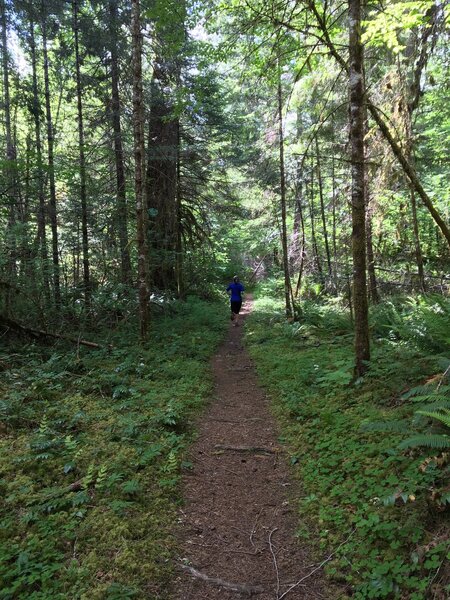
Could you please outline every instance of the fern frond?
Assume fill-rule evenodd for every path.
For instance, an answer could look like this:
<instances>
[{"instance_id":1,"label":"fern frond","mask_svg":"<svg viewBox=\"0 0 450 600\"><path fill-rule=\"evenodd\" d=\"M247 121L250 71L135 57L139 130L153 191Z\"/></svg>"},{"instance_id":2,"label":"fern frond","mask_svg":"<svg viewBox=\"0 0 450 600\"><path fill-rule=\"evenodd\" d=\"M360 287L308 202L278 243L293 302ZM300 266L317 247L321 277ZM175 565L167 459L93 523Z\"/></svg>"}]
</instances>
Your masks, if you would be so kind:
<instances>
[{"instance_id":1,"label":"fern frond","mask_svg":"<svg viewBox=\"0 0 450 600\"><path fill-rule=\"evenodd\" d=\"M414 436L405 440L399 444L399 449L405 449L419 447L425 447L435 449L450 449L450 437L446 435L432 434L423 434L421 435Z\"/></svg>"},{"instance_id":2,"label":"fern frond","mask_svg":"<svg viewBox=\"0 0 450 600\"><path fill-rule=\"evenodd\" d=\"M381 432L404 433L409 431L409 424L407 420L400 420L394 421L384 421L363 423L361 426L361 430L365 432Z\"/></svg>"},{"instance_id":3,"label":"fern frond","mask_svg":"<svg viewBox=\"0 0 450 600\"><path fill-rule=\"evenodd\" d=\"M434 389L428 384L423 384L410 389L406 392L402 394L401 399L408 399L412 397L421 396L425 396L427 397L434 394Z\"/></svg>"},{"instance_id":4,"label":"fern frond","mask_svg":"<svg viewBox=\"0 0 450 600\"><path fill-rule=\"evenodd\" d=\"M440 399L433 402L425 405L421 407L421 411L417 411L417 412L426 411L430 411L432 412L440 410L450 410L450 399L444 399L440 400Z\"/></svg>"},{"instance_id":5,"label":"fern frond","mask_svg":"<svg viewBox=\"0 0 450 600\"><path fill-rule=\"evenodd\" d=\"M417 413L430 418L437 420L445 426L450 429L450 410L446 409L443 409L443 412L421 410L417 412Z\"/></svg>"}]
</instances>

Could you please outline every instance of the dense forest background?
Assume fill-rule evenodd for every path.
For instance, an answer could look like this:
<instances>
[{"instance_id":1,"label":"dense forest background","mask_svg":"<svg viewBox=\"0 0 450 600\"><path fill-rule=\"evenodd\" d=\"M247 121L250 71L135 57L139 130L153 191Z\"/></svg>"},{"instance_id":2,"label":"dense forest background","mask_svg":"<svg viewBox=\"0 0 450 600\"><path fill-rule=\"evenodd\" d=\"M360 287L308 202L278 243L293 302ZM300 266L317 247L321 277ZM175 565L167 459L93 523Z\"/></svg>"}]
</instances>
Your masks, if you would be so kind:
<instances>
[{"instance_id":1,"label":"dense forest background","mask_svg":"<svg viewBox=\"0 0 450 600\"><path fill-rule=\"evenodd\" d=\"M46 598L69 597L81 572L71 565L63 582L50 584L51 574L65 565L65 538L71 539L88 510L90 487L107 496L121 490L112 508L117 524L148 483L158 477L164 482L154 498L154 515L173 493L185 432L176 428L209 392L202 366L223 333L224 324L216 303L234 273L279 304L263 304L253 328L254 355L281 384L298 371L300 361L283 372L257 349L266 342L264 328L293 351L297 339L314 340L329 331L332 345L340 335L347 349L318 385L318 391L351 384L355 399L367 373L381 386L368 394L394 396L427 381L433 386L408 396L427 403L426 439L411 445L442 453L432 473L391 494L391 504L412 502L418 488L432 490L426 499L435 515L428 568L417 558L412 576L424 582L418 595L394 596L416 585L379 572L357 597L425 598L443 591L430 588L431 571L441 565L445 543L440 520L448 504L448 393L450 194L450 99L449 4L447 0L370 1L260 0L0 0L0 148L0 367L5 373L0 411L6 448L13 439L24 470L17 479L6 459L4 480L12 513L29 501L25 522L6 521L5 530L16 542L5 546L5 598L26 597ZM129 454L116 448L122 432L141 451L136 470L157 462L144 481L127 471ZM173 513L167 509L159 519L155 556L170 556L169 530ZM100 582L97 597L125 598L135 583L131 574L125 583ZM38 544L53 538L47 554L48 578L35 575ZM39 487L52 460L71 481L57 490L52 479ZM82 568L108 569L103 538ZM105 462L87 459L97 444L122 465L110 473ZM143 563L156 582L168 575L153 556ZM130 414L113 426L109 398ZM385 404L378 415L365 408L354 420L356 430L365 417L386 418ZM107 445L89 420L95 414L111 437ZM100 401L90 418L82 398L88 394ZM149 398L146 427L135 394ZM193 377L182 384L174 376L180 369ZM151 433L158 441L143 451L144 438ZM66 505L68 492L75 493L79 507ZM179 389L160 391L173 377ZM151 531L152 519L134 525ZM136 383L148 367L146 383ZM364 580L353 572L346 581ZM163 357L159 372L154 362Z\"/></svg>"},{"instance_id":2,"label":"dense forest background","mask_svg":"<svg viewBox=\"0 0 450 600\"><path fill-rule=\"evenodd\" d=\"M274 266L285 268L287 313L300 314L302 292L347 295L351 306L352 263L351 160L349 133L347 6L302 2L144 3L141 7L113 2L6 2L2 2L2 172L1 253L2 317L59 327L63 320L95 319L105 311L117 312L134 302L136 281L155 297L181 297L195 290L207 295L209 287L237 271L256 269L255 278ZM447 3L393 2L388 8L370 2L363 11L365 101L362 114L365 161L365 241L357 253L367 252L368 293L372 302L393 291L445 291L448 250L448 58Z\"/></svg>"}]
</instances>

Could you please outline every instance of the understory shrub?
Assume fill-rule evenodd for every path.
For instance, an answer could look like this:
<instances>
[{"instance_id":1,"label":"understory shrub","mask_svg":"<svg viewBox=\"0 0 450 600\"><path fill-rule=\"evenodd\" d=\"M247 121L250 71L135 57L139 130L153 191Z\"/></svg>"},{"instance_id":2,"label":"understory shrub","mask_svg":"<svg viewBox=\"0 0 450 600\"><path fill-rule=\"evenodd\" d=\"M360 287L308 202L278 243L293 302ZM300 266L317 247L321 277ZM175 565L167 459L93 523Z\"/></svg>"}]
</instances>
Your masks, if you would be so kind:
<instances>
[{"instance_id":1,"label":"understory shrub","mask_svg":"<svg viewBox=\"0 0 450 600\"><path fill-rule=\"evenodd\" d=\"M169 313L161 311L159 318L153 320L151 337L144 346L137 343L136 323L122 323L114 333L103 331L104 338L113 343L112 349L92 350L61 345L51 349L30 345L15 352L5 348L0 351L1 384L0 389L0 599L5 600L33 600L165 598L172 571L170 558L174 548L173 529L183 451L191 436L190 421L209 395L211 387L208 360L227 326L225 304L208 304L191 298L185 303L177 303Z\"/></svg>"}]
</instances>

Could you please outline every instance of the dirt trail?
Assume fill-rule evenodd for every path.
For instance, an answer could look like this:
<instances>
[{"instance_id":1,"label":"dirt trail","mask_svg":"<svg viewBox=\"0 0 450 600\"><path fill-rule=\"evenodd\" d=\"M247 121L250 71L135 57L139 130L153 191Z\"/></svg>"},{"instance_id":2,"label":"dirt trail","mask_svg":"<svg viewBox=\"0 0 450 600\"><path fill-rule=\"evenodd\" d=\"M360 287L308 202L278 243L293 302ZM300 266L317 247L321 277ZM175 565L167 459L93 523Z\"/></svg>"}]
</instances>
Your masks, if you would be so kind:
<instances>
[{"instance_id":1,"label":"dirt trail","mask_svg":"<svg viewBox=\"0 0 450 600\"><path fill-rule=\"evenodd\" d=\"M199 422L199 436L189 455L194 468L182 478L185 504L180 512L180 545L182 552L179 562L190 565L192 569L181 569L174 586L173 597L177 600L224 600L253 596L259 600L286 600L326 598L321 579L321 572L294 535L296 522L294 511L288 500L289 472L277 438L277 432L264 392L259 386L250 358L242 343L242 327L235 327L230 323L229 333L212 362L215 385L215 400ZM303 577L307 576L316 568L316 572L292 589L287 591ZM243 317L251 310L251 300L246 303Z\"/></svg>"}]
</instances>

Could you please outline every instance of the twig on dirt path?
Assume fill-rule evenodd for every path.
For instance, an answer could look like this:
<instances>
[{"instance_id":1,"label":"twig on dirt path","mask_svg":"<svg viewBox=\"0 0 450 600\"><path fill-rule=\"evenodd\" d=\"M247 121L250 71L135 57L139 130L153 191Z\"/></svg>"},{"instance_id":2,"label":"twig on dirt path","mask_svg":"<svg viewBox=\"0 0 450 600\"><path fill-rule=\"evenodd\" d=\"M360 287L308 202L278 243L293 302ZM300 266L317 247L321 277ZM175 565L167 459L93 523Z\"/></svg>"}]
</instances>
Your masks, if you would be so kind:
<instances>
[{"instance_id":1,"label":"twig on dirt path","mask_svg":"<svg viewBox=\"0 0 450 600\"><path fill-rule=\"evenodd\" d=\"M250 542L253 548L256 550L256 547L254 543L253 542L253 536L256 532L256 530L259 518L264 508L265 507L261 507L260 511L259 511L252 529L250 533Z\"/></svg>"},{"instance_id":2,"label":"twig on dirt path","mask_svg":"<svg viewBox=\"0 0 450 600\"><path fill-rule=\"evenodd\" d=\"M241 446L228 446L216 444L214 447L217 450L238 452L259 453L272 454L276 454L279 450L278 448L274 449L263 447Z\"/></svg>"},{"instance_id":3,"label":"twig on dirt path","mask_svg":"<svg viewBox=\"0 0 450 600\"><path fill-rule=\"evenodd\" d=\"M276 528L272 529L269 534L269 540L268 538L269 547L273 560L275 570L276 574L277 583L276 594L276 600L279 600L280 582L279 573L277 561L275 553L273 548L272 541L271 541L273 533L278 530L277 526Z\"/></svg>"},{"instance_id":4,"label":"twig on dirt path","mask_svg":"<svg viewBox=\"0 0 450 600\"><path fill-rule=\"evenodd\" d=\"M298 581L294 584L289 587L281 596L277 596L277 600L283 600L292 590L300 585L304 581L310 577L332 559L341 547L346 544L353 535L357 529L353 529L349 536L323 561L315 568L309 573L303 577Z\"/></svg>"},{"instance_id":5,"label":"twig on dirt path","mask_svg":"<svg viewBox=\"0 0 450 600\"><path fill-rule=\"evenodd\" d=\"M189 572L194 577L202 580L210 584L214 585L236 592L250 596L263 593L264 589L261 585L241 584L228 582L219 578L211 577L190 566L178 563L179 567L184 570Z\"/></svg>"}]
</instances>

